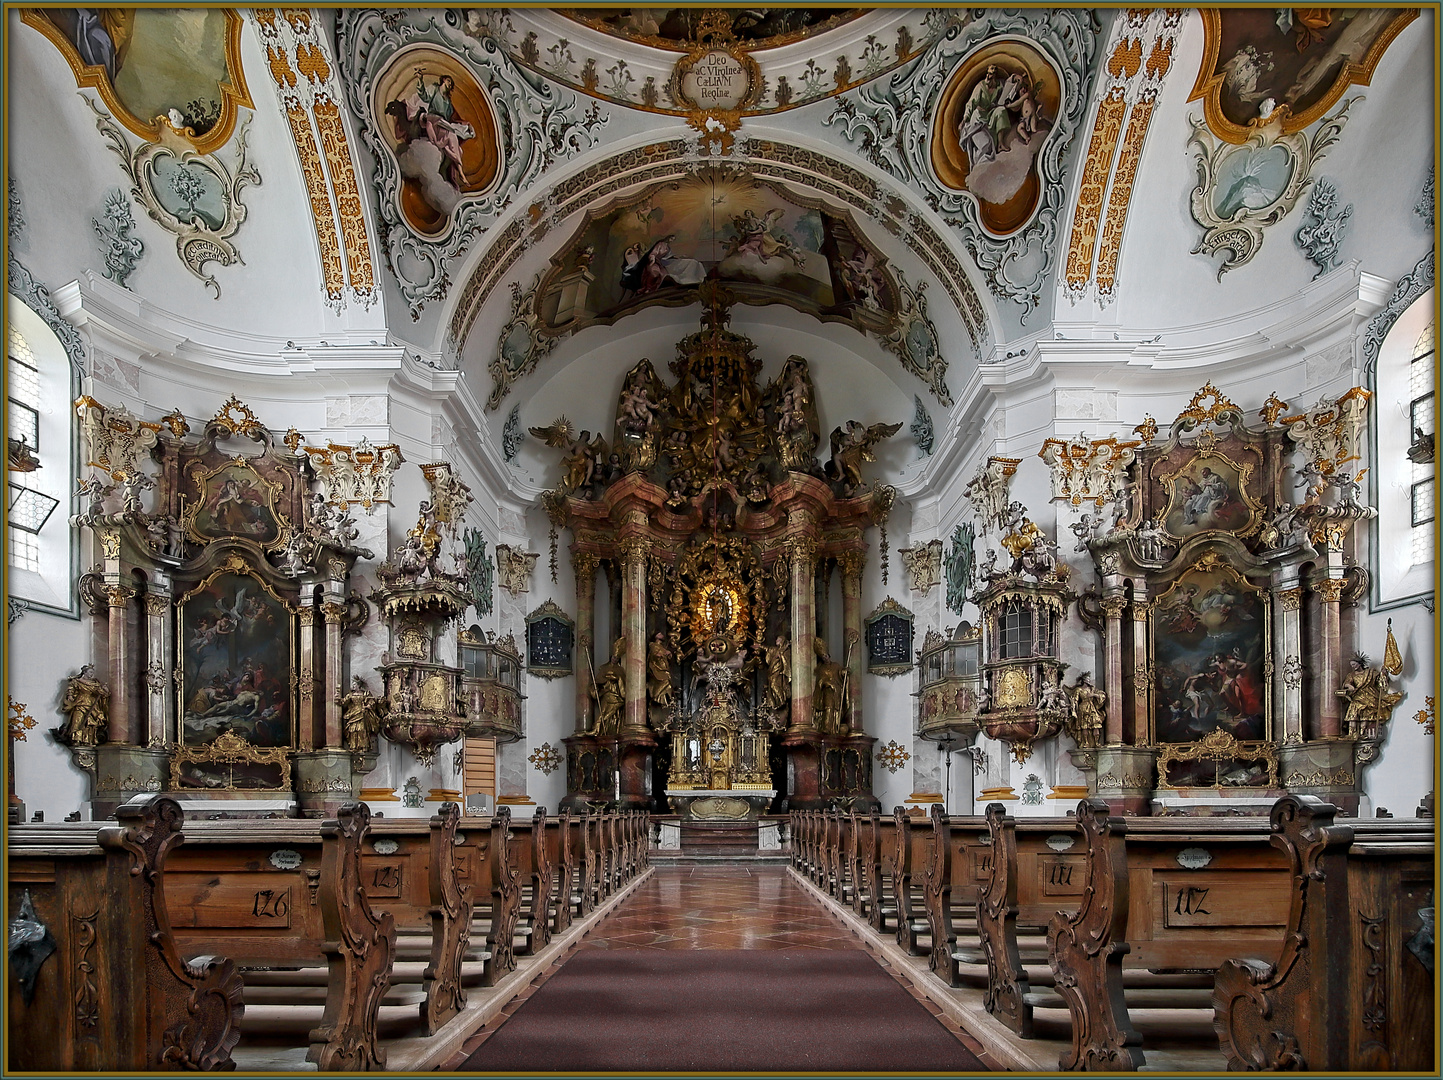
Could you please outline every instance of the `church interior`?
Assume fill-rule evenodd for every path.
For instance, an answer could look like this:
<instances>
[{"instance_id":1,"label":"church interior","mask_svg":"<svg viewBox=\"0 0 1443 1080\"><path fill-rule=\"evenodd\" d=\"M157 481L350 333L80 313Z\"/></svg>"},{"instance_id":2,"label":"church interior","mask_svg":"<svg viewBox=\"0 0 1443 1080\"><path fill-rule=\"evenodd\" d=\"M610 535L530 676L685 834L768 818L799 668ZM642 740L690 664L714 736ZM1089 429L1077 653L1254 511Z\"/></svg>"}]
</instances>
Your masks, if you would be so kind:
<instances>
[{"instance_id":1,"label":"church interior","mask_svg":"<svg viewBox=\"0 0 1443 1080\"><path fill-rule=\"evenodd\" d=\"M1436 8L819 8L7 8L7 1061L8 1071L874 1072L1327 1070L1435 1073Z\"/></svg>"}]
</instances>

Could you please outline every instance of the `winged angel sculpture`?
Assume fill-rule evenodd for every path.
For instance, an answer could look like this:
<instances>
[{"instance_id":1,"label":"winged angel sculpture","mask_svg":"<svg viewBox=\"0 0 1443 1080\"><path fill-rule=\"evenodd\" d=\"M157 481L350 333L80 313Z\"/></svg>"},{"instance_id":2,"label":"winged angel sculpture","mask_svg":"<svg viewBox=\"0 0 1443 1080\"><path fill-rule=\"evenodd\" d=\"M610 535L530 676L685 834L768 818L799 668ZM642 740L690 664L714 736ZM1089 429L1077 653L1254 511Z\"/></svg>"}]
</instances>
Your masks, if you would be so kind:
<instances>
[{"instance_id":1,"label":"winged angel sculpture","mask_svg":"<svg viewBox=\"0 0 1443 1080\"><path fill-rule=\"evenodd\" d=\"M891 424L881 423L865 426L852 419L843 427L834 428L830 438L832 456L826 467L827 474L831 480L840 480L845 488L854 490L862 487L861 466L863 462L872 462L876 460L872 447L880 441L895 434L902 426L901 422Z\"/></svg>"},{"instance_id":2,"label":"winged angel sculpture","mask_svg":"<svg viewBox=\"0 0 1443 1080\"><path fill-rule=\"evenodd\" d=\"M599 431L593 439L588 431L582 431L578 436L573 425L564 415L546 427L533 427L529 429L531 434L545 442L547 446L563 450L560 489L563 495L588 487L597 477L599 471L608 460L609 447Z\"/></svg>"}]
</instances>

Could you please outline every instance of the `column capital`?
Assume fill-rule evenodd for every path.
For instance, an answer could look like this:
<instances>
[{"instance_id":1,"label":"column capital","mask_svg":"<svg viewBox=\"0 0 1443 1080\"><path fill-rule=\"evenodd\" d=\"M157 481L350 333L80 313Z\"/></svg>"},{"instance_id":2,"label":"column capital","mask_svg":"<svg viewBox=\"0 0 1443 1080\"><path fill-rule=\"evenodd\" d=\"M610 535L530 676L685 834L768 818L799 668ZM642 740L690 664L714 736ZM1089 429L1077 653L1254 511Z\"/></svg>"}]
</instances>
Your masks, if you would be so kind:
<instances>
[{"instance_id":1,"label":"column capital","mask_svg":"<svg viewBox=\"0 0 1443 1080\"><path fill-rule=\"evenodd\" d=\"M327 623L336 624L345 622L348 610L346 604L333 602L327 602L322 605L322 612Z\"/></svg>"},{"instance_id":2,"label":"column capital","mask_svg":"<svg viewBox=\"0 0 1443 1080\"><path fill-rule=\"evenodd\" d=\"M1103 596L1100 601L1100 605L1107 619L1119 619L1127 605L1127 599L1122 596Z\"/></svg>"},{"instance_id":3,"label":"column capital","mask_svg":"<svg viewBox=\"0 0 1443 1080\"><path fill-rule=\"evenodd\" d=\"M110 608L124 608L136 594L135 589L125 585L106 585L105 590Z\"/></svg>"},{"instance_id":4,"label":"column capital","mask_svg":"<svg viewBox=\"0 0 1443 1080\"><path fill-rule=\"evenodd\" d=\"M1325 603L1335 604L1339 603L1346 585L1345 579L1341 578L1326 577L1313 582L1313 589Z\"/></svg>"},{"instance_id":5,"label":"column capital","mask_svg":"<svg viewBox=\"0 0 1443 1080\"><path fill-rule=\"evenodd\" d=\"M1283 611L1300 611L1303 591L1302 587L1296 586L1289 588L1278 590L1275 595Z\"/></svg>"},{"instance_id":6,"label":"column capital","mask_svg":"<svg viewBox=\"0 0 1443 1080\"><path fill-rule=\"evenodd\" d=\"M844 578L844 584L849 579L854 582L859 582L864 568L866 555L865 551L851 549L844 551L837 555L837 561Z\"/></svg>"},{"instance_id":7,"label":"column capital","mask_svg":"<svg viewBox=\"0 0 1443 1080\"><path fill-rule=\"evenodd\" d=\"M147 614L153 617L163 616L169 611L171 604L171 596L153 593L147 593L144 600Z\"/></svg>"}]
</instances>

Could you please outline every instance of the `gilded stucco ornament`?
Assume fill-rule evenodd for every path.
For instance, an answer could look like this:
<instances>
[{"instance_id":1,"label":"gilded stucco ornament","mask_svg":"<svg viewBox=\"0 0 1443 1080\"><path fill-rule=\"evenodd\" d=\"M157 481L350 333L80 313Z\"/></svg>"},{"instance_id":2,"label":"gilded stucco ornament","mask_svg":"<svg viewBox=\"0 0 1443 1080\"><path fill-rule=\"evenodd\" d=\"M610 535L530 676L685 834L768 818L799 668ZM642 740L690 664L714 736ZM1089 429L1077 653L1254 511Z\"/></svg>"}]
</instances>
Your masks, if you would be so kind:
<instances>
[{"instance_id":1,"label":"gilded stucco ornament","mask_svg":"<svg viewBox=\"0 0 1443 1080\"><path fill-rule=\"evenodd\" d=\"M923 280L914 288L909 285L900 269L894 268L897 284L898 304L894 328L881 339L883 346L896 355L906 369L922 380L941 405L951 408L953 401L945 380L949 361L942 355L940 338L936 326L928 316L925 292L927 282ZM930 448L930 420L928 426L928 444Z\"/></svg>"},{"instance_id":2,"label":"gilded stucco ornament","mask_svg":"<svg viewBox=\"0 0 1443 1080\"><path fill-rule=\"evenodd\" d=\"M835 127L867 160L920 191L929 205L960 233L995 295L1022 305L1024 320L1038 305L1054 254L1066 197L1064 159L1086 107L1099 37L1090 12L1041 8L1033 11L989 10L970 22L952 22L908 70L842 95L824 124ZM1038 148L1033 164L1041 189L1031 217L1002 237L985 224L980 200L971 190L950 186L939 177L932 157L932 123L953 75L975 53L1005 36L1038 53L1057 81L1060 100L1050 130Z\"/></svg>"},{"instance_id":3,"label":"gilded stucco ornament","mask_svg":"<svg viewBox=\"0 0 1443 1080\"><path fill-rule=\"evenodd\" d=\"M1239 146L1215 137L1202 117L1191 118L1192 132L1187 145L1196 149L1198 180L1190 199L1191 214L1205 232L1191 253L1209 256L1225 251L1217 275L1249 262L1262 246L1264 229L1288 215L1313 182L1313 169L1340 137L1351 107L1363 97L1350 98L1310 136L1301 131L1284 135L1278 123L1260 127Z\"/></svg>"},{"instance_id":4,"label":"gilded stucco ornament","mask_svg":"<svg viewBox=\"0 0 1443 1080\"><path fill-rule=\"evenodd\" d=\"M469 38L451 29L437 13L428 11L386 12L351 8L342 12L336 27L337 55L349 102L372 156L386 258L414 317L428 304L443 300L451 288L450 266L481 232L548 169L593 147L607 119L595 103L583 107L579 98L516 64L492 37ZM494 138L498 155L494 179L483 191L463 193L430 233L420 231L401 205L401 190L406 178L387 136L392 117L375 114L373 107L380 76L392 69L400 51L425 48L449 55L479 85L485 85L485 101L493 113L494 132L473 131L473 138Z\"/></svg>"},{"instance_id":5,"label":"gilded stucco ornament","mask_svg":"<svg viewBox=\"0 0 1443 1080\"><path fill-rule=\"evenodd\" d=\"M242 123L237 130L234 165L227 165L213 153L199 154L184 134L168 123L160 123L156 141L144 143L133 151L120 127L87 97L83 98L97 117L96 126L106 138L132 185L130 192L156 223L176 237L177 252L185 267L220 299L221 288L206 268L213 261L227 267L243 261L231 239L246 219L248 208L239 200L244 187L261 185L260 172L247 161L249 123Z\"/></svg>"}]
</instances>

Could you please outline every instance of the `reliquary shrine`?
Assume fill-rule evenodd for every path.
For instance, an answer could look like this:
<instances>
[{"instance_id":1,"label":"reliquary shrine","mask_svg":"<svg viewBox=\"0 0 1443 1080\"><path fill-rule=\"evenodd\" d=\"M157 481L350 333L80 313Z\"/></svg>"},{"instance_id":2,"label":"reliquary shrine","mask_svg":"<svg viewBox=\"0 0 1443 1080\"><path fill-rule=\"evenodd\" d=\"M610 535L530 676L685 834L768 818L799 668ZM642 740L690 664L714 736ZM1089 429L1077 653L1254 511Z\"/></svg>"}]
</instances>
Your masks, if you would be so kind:
<instances>
[{"instance_id":1,"label":"reliquary shrine","mask_svg":"<svg viewBox=\"0 0 1443 1080\"><path fill-rule=\"evenodd\" d=\"M574 431L565 418L531 432L563 452L561 482L544 499L554 527L569 527L577 592L578 660L575 734L567 739L569 806L603 802L648 807L666 799L675 811L742 817L777 807L781 795L789 807L877 806L870 782L874 738L866 733L858 687L863 671L861 584L868 528L885 526L896 493L890 486L865 481L861 470L876 442L894 433L901 424L849 422L830 432L830 455L823 464L816 389L807 360L793 355L764 387L752 342L728 329L727 310L714 302L702 329L680 341L665 380L649 359L638 362L624 378L611 440ZM599 567L620 632L592 655ZM832 570L840 571L841 636L828 639Z\"/></svg>"}]
</instances>

